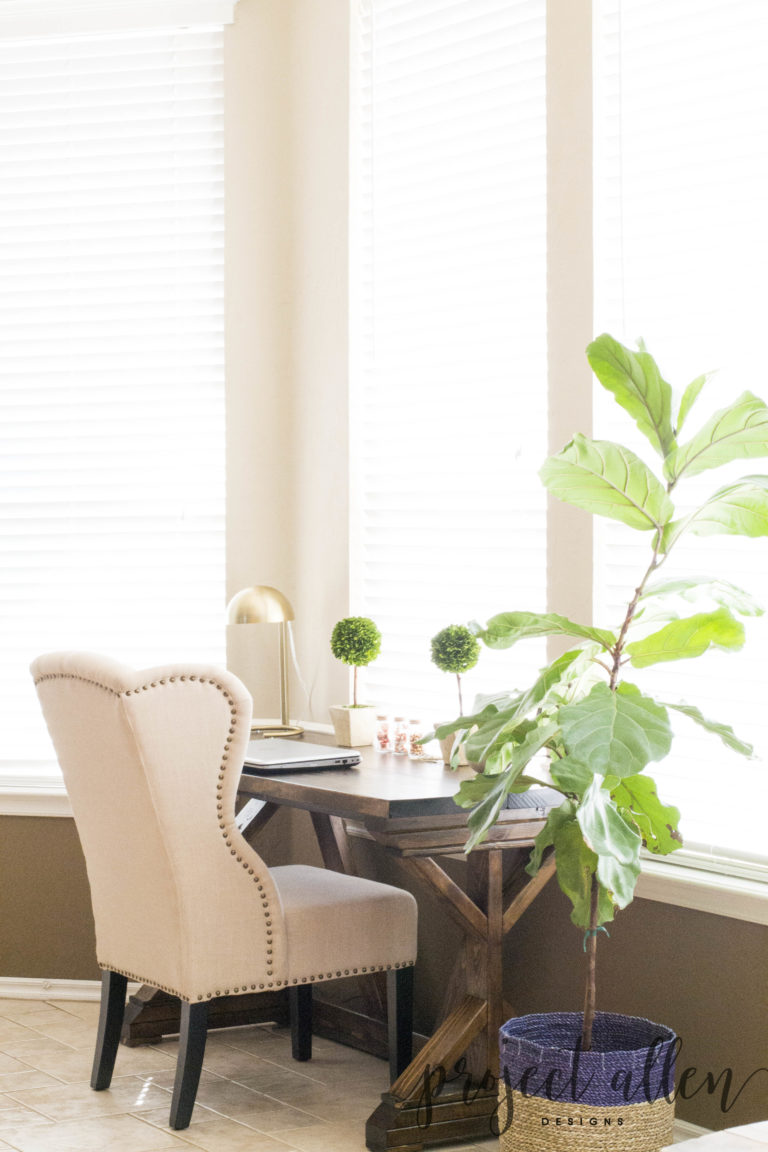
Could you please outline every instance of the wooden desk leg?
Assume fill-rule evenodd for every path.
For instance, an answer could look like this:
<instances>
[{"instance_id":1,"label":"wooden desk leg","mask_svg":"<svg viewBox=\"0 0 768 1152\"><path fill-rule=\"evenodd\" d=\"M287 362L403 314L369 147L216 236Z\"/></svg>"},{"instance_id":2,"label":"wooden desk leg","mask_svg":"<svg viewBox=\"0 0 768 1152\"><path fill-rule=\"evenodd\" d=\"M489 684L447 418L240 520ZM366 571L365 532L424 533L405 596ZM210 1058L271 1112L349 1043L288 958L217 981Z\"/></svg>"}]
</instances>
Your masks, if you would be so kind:
<instances>
[{"instance_id":1,"label":"wooden desk leg","mask_svg":"<svg viewBox=\"0 0 768 1152\"><path fill-rule=\"evenodd\" d=\"M126 1008L120 1042L130 1047L157 1042L165 1036L178 1034L180 1026L180 1002L178 998L144 984L129 1000ZM287 999L282 993L260 993L233 997L222 997L211 1002L208 1019L208 1029L272 1021L287 1024ZM249 841L256 836L279 809L275 803L250 798L236 815L237 830Z\"/></svg>"},{"instance_id":2,"label":"wooden desk leg","mask_svg":"<svg viewBox=\"0 0 768 1152\"><path fill-rule=\"evenodd\" d=\"M313 825L325 868L349 875L357 875L343 818L312 812L311 817ZM320 1035L343 1042L349 1042L358 1047L362 1038L359 1023L359 1015L323 999L322 992L318 989L315 999L316 1015L316 1032ZM375 1029L374 1054L386 1054L386 973L376 973L368 976L355 978L365 1016L381 1023L381 1030Z\"/></svg>"},{"instance_id":3,"label":"wooden desk leg","mask_svg":"<svg viewBox=\"0 0 768 1152\"><path fill-rule=\"evenodd\" d=\"M522 872L517 879L524 885L505 903L502 869L502 848L470 854L467 894L457 887L434 858L404 857L402 862L409 871L427 883L445 909L465 930L464 946L452 975L445 1007L447 1014L436 1032L385 1095L366 1125L366 1144L375 1152L392 1152L396 1149L416 1150L451 1139L464 1141L491 1136L491 1119L497 1108L498 1032L507 1011L502 992L502 945L504 936L543 887L554 871L554 861L547 862L536 879L526 881Z\"/></svg>"}]
</instances>

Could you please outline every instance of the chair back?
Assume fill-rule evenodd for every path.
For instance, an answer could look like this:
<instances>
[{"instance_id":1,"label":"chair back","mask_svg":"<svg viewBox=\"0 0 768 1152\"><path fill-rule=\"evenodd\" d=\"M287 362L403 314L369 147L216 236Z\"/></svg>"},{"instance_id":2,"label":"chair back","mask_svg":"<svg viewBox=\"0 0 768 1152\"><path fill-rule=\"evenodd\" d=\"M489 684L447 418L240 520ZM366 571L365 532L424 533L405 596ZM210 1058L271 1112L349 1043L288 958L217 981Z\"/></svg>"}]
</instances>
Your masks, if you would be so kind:
<instances>
[{"instance_id":1,"label":"chair back","mask_svg":"<svg viewBox=\"0 0 768 1152\"><path fill-rule=\"evenodd\" d=\"M279 896L265 863L237 831L234 818L235 797L250 730L253 703L237 677L211 666L177 665L138 671L90 653L54 653L37 658L31 669L65 782L85 856L94 913L99 964L192 1001L281 985L285 974L285 934Z\"/></svg>"}]
</instances>

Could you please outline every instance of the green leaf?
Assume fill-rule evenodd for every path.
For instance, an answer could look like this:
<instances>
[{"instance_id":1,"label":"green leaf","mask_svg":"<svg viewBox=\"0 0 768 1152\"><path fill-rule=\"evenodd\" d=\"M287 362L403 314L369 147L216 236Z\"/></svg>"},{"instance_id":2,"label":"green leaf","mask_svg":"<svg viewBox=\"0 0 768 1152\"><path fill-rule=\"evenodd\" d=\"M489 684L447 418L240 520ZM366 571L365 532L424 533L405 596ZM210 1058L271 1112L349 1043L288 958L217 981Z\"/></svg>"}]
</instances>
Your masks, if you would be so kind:
<instances>
[{"instance_id":1,"label":"green leaf","mask_svg":"<svg viewBox=\"0 0 768 1152\"><path fill-rule=\"evenodd\" d=\"M762 608L750 593L727 581L703 576L697 577L664 580L655 582L647 586L640 599L644 602L670 595L678 595L692 603L704 597L744 616L758 616L763 614Z\"/></svg>"},{"instance_id":2,"label":"green leaf","mask_svg":"<svg viewBox=\"0 0 768 1152\"><path fill-rule=\"evenodd\" d=\"M566 793L574 794L581 797L591 784L594 778L594 774L589 767L573 757L567 756L558 760L554 760L550 766L550 773L558 789Z\"/></svg>"},{"instance_id":3,"label":"green leaf","mask_svg":"<svg viewBox=\"0 0 768 1152\"><path fill-rule=\"evenodd\" d=\"M634 684L622 683L614 693L604 684L597 684L586 698L574 704L562 706L557 714L568 754L590 767L593 772L622 778L636 774L650 761L663 759L669 751L673 735L665 708L642 694Z\"/></svg>"},{"instance_id":4,"label":"green leaf","mask_svg":"<svg viewBox=\"0 0 768 1152\"><path fill-rule=\"evenodd\" d=\"M533 877L537 874L541 866L546 849L553 846L556 832L563 822L575 820L575 806L570 800L566 800L557 808L553 808L549 813L545 823L536 837L530 859L526 867L526 872Z\"/></svg>"},{"instance_id":5,"label":"green leaf","mask_svg":"<svg viewBox=\"0 0 768 1152\"><path fill-rule=\"evenodd\" d=\"M585 794L576 814L586 844L598 857L597 874L600 881L612 894L616 904L621 908L631 902L640 868L641 837L635 829L621 814L609 794L602 786L603 776L596 776Z\"/></svg>"},{"instance_id":6,"label":"green leaf","mask_svg":"<svg viewBox=\"0 0 768 1152\"><path fill-rule=\"evenodd\" d=\"M516 703L523 697L522 693L500 695L485 702L480 710L466 716L462 715L451 721L437 726L434 734L438 739L442 739L458 731L487 724L516 713Z\"/></svg>"},{"instance_id":7,"label":"green leaf","mask_svg":"<svg viewBox=\"0 0 768 1152\"><path fill-rule=\"evenodd\" d=\"M692 476L712 468L718 467L737 459L768 456L768 406L751 392L746 392L731 405L715 413L691 440L675 449L668 458L665 465L665 474L669 480L676 482L684 473Z\"/></svg>"},{"instance_id":8,"label":"green leaf","mask_svg":"<svg viewBox=\"0 0 768 1152\"><path fill-rule=\"evenodd\" d=\"M608 631L578 624L562 616L527 612L509 612L496 615L488 621L486 628L479 631L478 635L490 649L507 649L522 639L553 635L567 635L595 641L603 648L608 650L616 644L616 636Z\"/></svg>"},{"instance_id":9,"label":"green leaf","mask_svg":"<svg viewBox=\"0 0 768 1152\"><path fill-rule=\"evenodd\" d=\"M597 870L599 879L599 859L586 843L577 820L573 818L564 822L555 830L554 843L557 865L557 877L560 888L573 904L571 919L578 926L586 930L590 925L591 885L593 875ZM614 903L604 885L600 883L598 910L598 925L612 920L614 915Z\"/></svg>"},{"instance_id":10,"label":"green leaf","mask_svg":"<svg viewBox=\"0 0 768 1152\"><path fill-rule=\"evenodd\" d=\"M591 882L598 865L597 856L587 846L575 815L575 805L567 799L559 808L551 810L543 827L537 837L526 871L534 877L539 870L546 849L553 846L556 854L557 876L559 887L569 898L573 906L571 918L574 923L585 929L590 925ZM598 913L598 924L612 921L614 913L613 900L601 884L599 888Z\"/></svg>"},{"instance_id":11,"label":"green leaf","mask_svg":"<svg viewBox=\"0 0 768 1152\"><path fill-rule=\"evenodd\" d=\"M465 850L468 852L484 839L498 817L524 768L530 760L557 732L557 726L550 722L538 726L521 744L514 746L510 753L510 760L505 770L498 775L478 774L472 779L462 783L453 801L461 807L473 809L468 819L470 834Z\"/></svg>"},{"instance_id":12,"label":"green leaf","mask_svg":"<svg viewBox=\"0 0 768 1152\"><path fill-rule=\"evenodd\" d=\"M688 517L683 526L683 530L689 530L697 535L725 534L746 536L754 538L768 535L768 476L753 475L721 488L698 509Z\"/></svg>"},{"instance_id":13,"label":"green leaf","mask_svg":"<svg viewBox=\"0 0 768 1152\"><path fill-rule=\"evenodd\" d=\"M664 706L678 711L711 733L718 736L727 747L746 757L751 758L754 752L753 746L737 737L732 728L727 724L711 720L703 716L701 712L694 706L682 703L673 703L665 702Z\"/></svg>"},{"instance_id":14,"label":"green leaf","mask_svg":"<svg viewBox=\"0 0 768 1152\"><path fill-rule=\"evenodd\" d=\"M675 511L663 484L640 458L623 446L609 441L592 441L578 433L561 452L545 461L540 471L541 480L556 497L587 511L620 521L634 528L644 530L659 529L671 519Z\"/></svg>"},{"instance_id":15,"label":"green leaf","mask_svg":"<svg viewBox=\"0 0 768 1152\"><path fill-rule=\"evenodd\" d=\"M686 418L692 407L699 395L703 387L708 381L712 377L713 373L706 373L699 376L688 385L682 397L678 413L676 425L676 431L679 436Z\"/></svg>"},{"instance_id":16,"label":"green leaf","mask_svg":"<svg viewBox=\"0 0 768 1152\"><path fill-rule=\"evenodd\" d=\"M516 774L523 769L540 749L558 734L558 725L550 721L538 722L526 718L511 735L511 739L506 739L498 748L494 747L487 754L484 769L485 774L494 775L511 770Z\"/></svg>"},{"instance_id":17,"label":"green leaf","mask_svg":"<svg viewBox=\"0 0 768 1152\"><path fill-rule=\"evenodd\" d=\"M654 854L666 855L682 846L682 838L678 830L680 813L675 807L663 805L658 798L655 781L650 777L643 774L626 778L612 791L613 799L618 807L627 811L640 829L645 847Z\"/></svg>"},{"instance_id":18,"label":"green leaf","mask_svg":"<svg viewBox=\"0 0 768 1152\"><path fill-rule=\"evenodd\" d=\"M668 382L664 381L652 356L643 350L635 354L607 334L603 334L587 347L587 357L595 375L603 386L612 393L617 401L634 419L638 427L661 456L665 457L676 444L671 419L672 391Z\"/></svg>"},{"instance_id":19,"label":"green leaf","mask_svg":"<svg viewBox=\"0 0 768 1152\"><path fill-rule=\"evenodd\" d=\"M736 650L742 648L745 638L744 627L725 607L713 612L702 613L680 620L675 620L645 638L627 644L625 651L630 656L632 665L637 668L643 668L660 662L699 657L711 646L726 650Z\"/></svg>"}]
</instances>

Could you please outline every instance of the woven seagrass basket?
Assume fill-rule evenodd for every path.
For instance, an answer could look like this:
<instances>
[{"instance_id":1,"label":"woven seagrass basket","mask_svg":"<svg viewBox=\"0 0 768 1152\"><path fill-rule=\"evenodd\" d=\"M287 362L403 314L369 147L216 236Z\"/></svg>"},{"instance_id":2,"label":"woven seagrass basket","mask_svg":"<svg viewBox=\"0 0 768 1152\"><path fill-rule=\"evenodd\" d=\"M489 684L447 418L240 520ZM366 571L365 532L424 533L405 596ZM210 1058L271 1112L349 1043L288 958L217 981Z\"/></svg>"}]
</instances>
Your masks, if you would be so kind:
<instances>
[{"instance_id":1,"label":"woven seagrass basket","mask_svg":"<svg viewBox=\"0 0 768 1152\"><path fill-rule=\"evenodd\" d=\"M520 1017L508 1021L500 1031L501 1078L500 1082L499 1123L501 1152L656 1152L672 1142L674 1071L677 1038L670 1029L641 1018L598 1012L594 1020L592 1050L580 1052L581 1013L549 1013Z\"/></svg>"}]
</instances>

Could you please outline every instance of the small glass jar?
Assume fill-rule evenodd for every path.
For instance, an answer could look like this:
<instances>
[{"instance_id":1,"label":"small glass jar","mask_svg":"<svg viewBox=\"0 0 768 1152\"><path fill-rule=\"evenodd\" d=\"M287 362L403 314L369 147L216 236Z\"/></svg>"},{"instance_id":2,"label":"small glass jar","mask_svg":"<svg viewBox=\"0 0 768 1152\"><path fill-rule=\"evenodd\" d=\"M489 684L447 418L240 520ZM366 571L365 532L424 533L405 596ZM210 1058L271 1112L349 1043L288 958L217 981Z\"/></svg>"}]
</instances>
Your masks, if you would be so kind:
<instances>
[{"instance_id":1,"label":"small glass jar","mask_svg":"<svg viewBox=\"0 0 768 1152\"><path fill-rule=\"evenodd\" d=\"M412 718L409 722L409 746L408 750L409 758L415 760L420 760L424 758L424 751L423 747L419 742L423 734L423 726L419 720Z\"/></svg>"},{"instance_id":2,"label":"small glass jar","mask_svg":"<svg viewBox=\"0 0 768 1152\"><path fill-rule=\"evenodd\" d=\"M392 751L397 755L407 755L408 751L408 729L405 717L394 717L393 746Z\"/></svg>"},{"instance_id":3,"label":"small glass jar","mask_svg":"<svg viewBox=\"0 0 768 1152\"><path fill-rule=\"evenodd\" d=\"M378 746L381 751L385 752L389 750L390 741L389 720L386 714L377 715L376 722L376 737Z\"/></svg>"}]
</instances>

